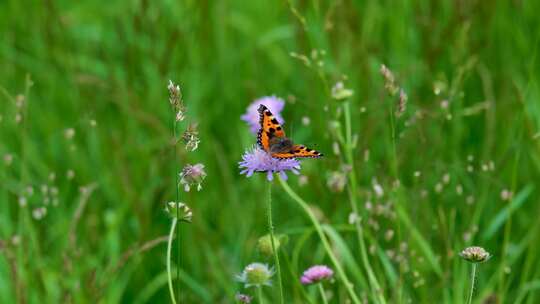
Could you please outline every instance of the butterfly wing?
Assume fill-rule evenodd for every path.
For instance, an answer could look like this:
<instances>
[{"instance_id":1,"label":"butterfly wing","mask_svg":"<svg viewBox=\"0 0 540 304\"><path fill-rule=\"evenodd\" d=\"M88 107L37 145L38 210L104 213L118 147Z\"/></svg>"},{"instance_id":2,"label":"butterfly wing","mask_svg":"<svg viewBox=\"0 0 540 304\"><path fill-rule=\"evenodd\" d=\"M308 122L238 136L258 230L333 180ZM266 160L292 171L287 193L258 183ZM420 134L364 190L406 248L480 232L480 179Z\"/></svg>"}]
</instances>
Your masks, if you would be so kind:
<instances>
[{"instance_id":1,"label":"butterfly wing","mask_svg":"<svg viewBox=\"0 0 540 304\"><path fill-rule=\"evenodd\" d=\"M275 138L283 138L289 141L286 137L284 130L277 120L266 106L261 104L258 109L260 117L260 128L257 137L257 142L260 147L267 152L271 152L271 142L274 141L274 149L275 147ZM270 154L272 157L285 159L292 158L303 158L307 157L316 158L323 156L323 154L319 152L301 145L293 145L289 151L282 151Z\"/></svg>"},{"instance_id":2,"label":"butterfly wing","mask_svg":"<svg viewBox=\"0 0 540 304\"><path fill-rule=\"evenodd\" d=\"M318 158L323 156L323 154L315 150L306 147L302 145L294 145L291 150L292 151L279 153L274 153L271 155L272 157L285 159L292 158L304 158L309 157L314 158Z\"/></svg>"},{"instance_id":3,"label":"butterfly wing","mask_svg":"<svg viewBox=\"0 0 540 304\"><path fill-rule=\"evenodd\" d=\"M270 140L276 137L285 137L285 133L282 127L277 120L266 106L261 104L258 109L260 120L260 128L257 135L257 142L260 147L264 150L268 152L270 151Z\"/></svg>"}]
</instances>

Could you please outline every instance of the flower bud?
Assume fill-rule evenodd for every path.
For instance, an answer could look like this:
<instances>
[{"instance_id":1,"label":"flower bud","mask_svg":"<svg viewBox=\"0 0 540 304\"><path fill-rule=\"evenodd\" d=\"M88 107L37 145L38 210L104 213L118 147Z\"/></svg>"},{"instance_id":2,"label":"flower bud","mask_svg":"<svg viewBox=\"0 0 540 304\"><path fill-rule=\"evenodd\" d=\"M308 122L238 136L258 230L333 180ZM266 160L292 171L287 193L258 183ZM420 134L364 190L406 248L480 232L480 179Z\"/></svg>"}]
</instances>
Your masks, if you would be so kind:
<instances>
[{"instance_id":1,"label":"flower bud","mask_svg":"<svg viewBox=\"0 0 540 304\"><path fill-rule=\"evenodd\" d=\"M168 202L166 207L166 211L170 216L174 218L177 217L178 220L187 222L191 222L192 218L192 211L190 207L185 204L181 202Z\"/></svg>"},{"instance_id":2,"label":"flower bud","mask_svg":"<svg viewBox=\"0 0 540 304\"><path fill-rule=\"evenodd\" d=\"M252 299L252 297L248 295L239 293L237 293L235 297L235 298L239 303L243 303L247 304L251 303Z\"/></svg>"},{"instance_id":3,"label":"flower bud","mask_svg":"<svg viewBox=\"0 0 540 304\"><path fill-rule=\"evenodd\" d=\"M354 94L353 90L348 89L344 86L343 82L339 81L333 86L331 90L331 97L339 101L344 100L350 97Z\"/></svg>"},{"instance_id":4,"label":"flower bud","mask_svg":"<svg viewBox=\"0 0 540 304\"><path fill-rule=\"evenodd\" d=\"M261 255L262 255L268 258L273 256L272 245L271 238L269 234L263 236L258 240L257 245L257 249ZM288 237L285 235L279 235L278 237L274 236L274 244L276 251L279 251L280 246L288 242Z\"/></svg>"},{"instance_id":5,"label":"flower bud","mask_svg":"<svg viewBox=\"0 0 540 304\"><path fill-rule=\"evenodd\" d=\"M237 276L238 281L244 283L246 288L253 286L255 287L259 287L263 285L271 286L271 278L274 274L274 270L270 268L267 264L259 263L252 263L245 267L245 268L241 274Z\"/></svg>"}]
</instances>

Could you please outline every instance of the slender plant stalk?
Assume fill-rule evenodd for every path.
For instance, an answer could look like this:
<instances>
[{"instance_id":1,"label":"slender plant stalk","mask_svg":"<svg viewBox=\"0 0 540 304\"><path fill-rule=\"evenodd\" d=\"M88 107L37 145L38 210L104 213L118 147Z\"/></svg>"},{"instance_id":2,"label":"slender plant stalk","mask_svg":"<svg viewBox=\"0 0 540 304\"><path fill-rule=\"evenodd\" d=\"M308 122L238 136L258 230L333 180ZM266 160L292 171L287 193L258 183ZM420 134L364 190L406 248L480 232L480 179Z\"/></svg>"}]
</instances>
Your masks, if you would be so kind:
<instances>
[{"instance_id":1,"label":"slender plant stalk","mask_svg":"<svg viewBox=\"0 0 540 304\"><path fill-rule=\"evenodd\" d=\"M20 184L24 186L28 184L29 178L28 164L27 160L28 156L28 134L29 112L28 107L30 99L30 89L33 84L30 74L26 74L25 81L24 100L22 106L22 124L20 150L21 155L20 170ZM27 234L29 241L34 247L35 252L30 255L24 250L25 246L18 246L17 253L17 257L19 265L27 264L29 256L36 260L41 260L40 255L39 243L36 240L30 216L29 207L17 207L18 234L24 237ZM23 291L20 288L21 284L20 283L16 292L18 301L25 302L27 298ZM36 268L32 266L32 268L28 267L21 267L21 270L26 269L30 273L34 270L36 271L40 278L43 278L41 266ZM28 264L33 265L33 263Z\"/></svg>"},{"instance_id":2,"label":"slender plant stalk","mask_svg":"<svg viewBox=\"0 0 540 304\"><path fill-rule=\"evenodd\" d=\"M355 214L358 215L358 210L356 197L357 189L357 182L354 167L353 149L354 151L352 136L351 117L349 101L343 102L343 107L345 119L345 141L344 145L347 162L350 167L348 192L352 209ZM374 297L380 303L386 303L381 291L379 283L373 271L369 262L364 238L363 233L363 228L359 220L355 220L355 224L360 250L361 259L368 276Z\"/></svg>"},{"instance_id":3,"label":"slender plant stalk","mask_svg":"<svg viewBox=\"0 0 540 304\"><path fill-rule=\"evenodd\" d=\"M391 105L390 105L389 109L390 125L391 130L392 148L392 169L394 174L397 179L398 176L398 168L397 155L396 140L396 136L395 125L393 109Z\"/></svg>"},{"instance_id":4,"label":"slender plant stalk","mask_svg":"<svg viewBox=\"0 0 540 304\"><path fill-rule=\"evenodd\" d=\"M331 247L324 233L320 224L308 205L299 195L294 192L284 180L279 177L279 180L282 186L285 191L302 209L308 216L312 223L319 236L327 254L332 262L333 266L335 267L339 277L345 286L348 293L353 303L357 304L361 303L353 288L352 284L349 280L345 272L332 251Z\"/></svg>"},{"instance_id":5,"label":"slender plant stalk","mask_svg":"<svg viewBox=\"0 0 540 304\"><path fill-rule=\"evenodd\" d=\"M470 291L467 303L470 304L472 303L473 296L475 283L477 263L473 263L472 265L471 278L471 284Z\"/></svg>"},{"instance_id":6,"label":"slender plant stalk","mask_svg":"<svg viewBox=\"0 0 540 304\"><path fill-rule=\"evenodd\" d=\"M322 283L317 283L318 287L323 303L324 304L328 304L328 303L325 293Z\"/></svg>"},{"instance_id":7,"label":"slender plant stalk","mask_svg":"<svg viewBox=\"0 0 540 304\"><path fill-rule=\"evenodd\" d=\"M175 173L174 171L175 178L176 200L175 199L176 205L176 220L179 218L180 214L179 189L178 175L179 173L179 165L176 159L177 155L177 125L176 117L173 110L173 124L174 146L174 154L173 154L175 166ZM177 287L177 292L178 302L180 302L180 279L179 281L180 275L181 260L180 241L180 225L176 225L177 241L177 284L176 289Z\"/></svg>"},{"instance_id":8,"label":"slender plant stalk","mask_svg":"<svg viewBox=\"0 0 540 304\"><path fill-rule=\"evenodd\" d=\"M399 180L399 170L397 154L396 139L396 123L392 104L390 104L389 107L390 129L391 133L392 153L391 157L392 165L392 169L394 176L395 180ZM402 240L401 220L397 221L397 237L400 244ZM398 301L402 301L403 291L403 284L399 284L397 292ZM396 194L396 205L400 204L401 196L401 187L398 187ZM401 282L403 279L403 274L400 267L399 270L399 281Z\"/></svg>"},{"instance_id":9,"label":"slender plant stalk","mask_svg":"<svg viewBox=\"0 0 540 304\"><path fill-rule=\"evenodd\" d=\"M176 304L175 296L172 278L171 263L172 244L174 236L175 229L177 226L177 218L173 218L172 221L171 227L168 239L167 252L167 266L168 282L169 290L171 298L173 304ZM179 276L177 276L177 281L179 278ZM179 268L177 265L177 269Z\"/></svg>"},{"instance_id":10,"label":"slender plant stalk","mask_svg":"<svg viewBox=\"0 0 540 304\"><path fill-rule=\"evenodd\" d=\"M501 266L506 264L505 258L506 260L511 235L512 221L512 216L514 212L510 212L504 226L504 235L502 247L501 262ZM518 149L516 154L515 154L513 167L512 170L511 189L511 193L516 193L517 179L518 170L521 153L521 149ZM504 271L501 271L499 275L499 282L500 290L505 290L506 287L505 280L506 277ZM523 130L521 127L518 132L517 138L517 142L521 143L522 139ZM501 292L501 303L505 303L506 292Z\"/></svg>"},{"instance_id":11,"label":"slender plant stalk","mask_svg":"<svg viewBox=\"0 0 540 304\"><path fill-rule=\"evenodd\" d=\"M262 294L262 288L263 287L259 286L257 288L257 294L259 301L260 304L264 304L264 302Z\"/></svg>"},{"instance_id":12,"label":"slender plant stalk","mask_svg":"<svg viewBox=\"0 0 540 304\"><path fill-rule=\"evenodd\" d=\"M278 280L278 286L280 298L280 303L283 304L284 302L284 297L282 283L281 271L279 259L279 254L276 249L274 237L274 228L272 218L272 206L271 208L272 200L272 184L270 181L268 184L268 202L267 207L268 227L270 236L272 251L274 256L274 260L276 268Z\"/></svg>"}]
</instances>

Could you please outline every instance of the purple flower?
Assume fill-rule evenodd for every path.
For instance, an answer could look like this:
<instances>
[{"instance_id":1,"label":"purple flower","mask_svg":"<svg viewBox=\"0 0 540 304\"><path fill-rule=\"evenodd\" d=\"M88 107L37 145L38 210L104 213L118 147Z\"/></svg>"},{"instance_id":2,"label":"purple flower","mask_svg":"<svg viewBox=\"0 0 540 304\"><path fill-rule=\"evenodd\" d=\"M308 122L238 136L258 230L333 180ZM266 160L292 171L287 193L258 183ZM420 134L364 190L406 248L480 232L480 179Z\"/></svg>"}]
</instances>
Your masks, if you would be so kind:
<instances>
[{"instance_id":1,"label":"purple flower","mask_svg":"<svg viewBox=\"0 0 540 304\"><path fill-rule=\"evenodd\" d=\"M202 183L206 176L206 172L205 172L203 164L198 163L194 165L188 164L185 166L180 174L180 180L179 184L184 186L184 191L189 192L192 185L197 185L197 191L200 191L202 188Z\"/></svg>"},{"instance_id":2,"label":"purple flower","mask_svg":"<svg viewBox=\"0 0 540 304\"><path fill-rule=\"evenodd\" d=\"M333 270L328 267L324 265L316 265L309 268L305 271L304 272L300 280L302 284L306 285L313 284L317 283L323 280L330 279L333 275Z\"/></svg>"},{"instance_id":3,"label":"purple flower","mask_svg":"<svg viewBox=\"0 0 540 304\"><path fill-rule=\"evenodd\" d=\"M241 303L245 303L247 304L251 303L252 299L253 298L248 295L239 293L237 293L235 297L236 300Z\"/></svg>"},{"instance_id":4,"label":"purple flower","mask_svg":"<svg viewBox=\"0 0 540 304\"><path fill-rule=\"evenodd\" d=\"M247 122L250 127L250 131L256 135L260 127L259 122L259 116L258 109L260 104L264 104L272 113L276 118L281 125L284 121L280 113L283 109L285 104L284 100L275 96L266 96L255 100L249 105L245 114L241 116L241 119Z\"/></svg>"},{"instance_id":5,"label":"purple flower","mask_svg":"<svg viewBox=\"0 0 540 304\"><path fill-rule=\"evenodd\" d=\"M239 174L245 174L248 178L255 172L266 172L268 181L273 180L273 173L277 173L280 174L281 178L285 180L287 179L286 171L290 171L295 174L299 174L300 162L295 159L280 159L274 158L268 153L258 147L254 147L251 151L246 151L242 157L243 161L239 162L239 166L242 170Z\"/></svg>"}]
</instances>

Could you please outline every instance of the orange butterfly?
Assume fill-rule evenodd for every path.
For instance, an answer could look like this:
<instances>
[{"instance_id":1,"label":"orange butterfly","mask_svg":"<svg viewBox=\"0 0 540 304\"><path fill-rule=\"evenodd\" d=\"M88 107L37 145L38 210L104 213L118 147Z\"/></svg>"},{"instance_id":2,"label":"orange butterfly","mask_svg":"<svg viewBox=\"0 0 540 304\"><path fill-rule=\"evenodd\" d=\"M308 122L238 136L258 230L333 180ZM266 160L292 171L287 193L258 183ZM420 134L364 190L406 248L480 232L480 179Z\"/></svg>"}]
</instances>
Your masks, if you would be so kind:
<instances>
[{"instance_id":1,"label":"orange butterfly","mask_svg":"<svg viewBox=\"0 0 540 304\"><path fill-rule=\"evenodd\" d=\"M261 104L258 109L260 117L260 125L261 127L257 135L257 142L259 146L273 157L283 159L307 157L317 158L323 156L323 154L319 152L301 145L293 144L292 140L286 137L283 129L277 120L266 106Z\"/></svg>"}]
</instances>

